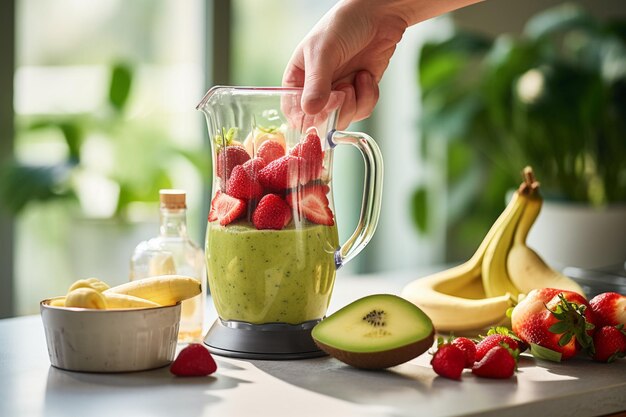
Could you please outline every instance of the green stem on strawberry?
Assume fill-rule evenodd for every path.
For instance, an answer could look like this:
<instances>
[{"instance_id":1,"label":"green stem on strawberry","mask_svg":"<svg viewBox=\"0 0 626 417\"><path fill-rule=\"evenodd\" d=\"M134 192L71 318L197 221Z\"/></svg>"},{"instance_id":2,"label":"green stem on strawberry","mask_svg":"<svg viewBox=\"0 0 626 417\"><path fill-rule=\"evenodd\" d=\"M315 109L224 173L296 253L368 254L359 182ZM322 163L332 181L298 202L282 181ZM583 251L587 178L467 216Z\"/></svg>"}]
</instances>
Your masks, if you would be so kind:
<instances>
[{"instance_id":1,"label":"green stem on strawberry","mask_svg":"<svg viewBox=\"0 0 626 417\"><path fill-rule=\"evenodd\" d=\"M216 150L218 151L223 148L230 145L235 139L238 133L239 129L235 127L232 127L227 130L225 127L222 127L222 132L220 133L219 131L215 134L214 141L216 145Z\"/></svg>"},{"instance_id":2,"label":"green stem on strawberry","mask_svg":"<svg viewBox=\"0 0 626 417\"><path fill-rule=\"evenodd\" d=\"M527 343L522 340L517 334L510 329L504 326L494 326L488 329L487 336L496 334L500 334L509 337L518 343L520 353L525 351L528 347ZM481 335L480 338L484 340L484 336Z\"/></svg>"},{"instance_id":3,"label":"green stem on strawberry","mask_svg":"<svg viewBox=\"0 0 626 417\"><path fill-rule=\"evenodd\" d=\"M592 355L594 350L593 340L588 331L596 327L591 323L587 322L584 314L586 306L571 302L566 299L562 293L558 295L560 301L556 306L554 310L550 310L546 304L546 307L557 320L548 330L555 334L562 334L557 344L561 347L567 345L574 338L584 351Z\"/></svg>"}]
</instances>

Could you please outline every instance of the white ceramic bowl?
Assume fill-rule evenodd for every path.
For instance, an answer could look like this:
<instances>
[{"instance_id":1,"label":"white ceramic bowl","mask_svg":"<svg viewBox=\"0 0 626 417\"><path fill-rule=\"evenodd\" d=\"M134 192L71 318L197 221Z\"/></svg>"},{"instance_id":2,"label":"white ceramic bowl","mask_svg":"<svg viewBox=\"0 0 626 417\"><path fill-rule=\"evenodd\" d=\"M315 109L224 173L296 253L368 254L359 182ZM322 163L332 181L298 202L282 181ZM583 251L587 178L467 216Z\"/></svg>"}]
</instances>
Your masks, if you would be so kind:
<instances>
[{"instance_id":1,"label":"white ceramic bowl","mask_svg":"<svg viewBox=\"0 0 626 417\"><path fill-rule=\"evenodd\" d=\"M58 368L73 371L98 372L126 372L152 369L168 365L174 358L176 347L181 308L180 304L169 306L141 309L109 310L97 310L49 306L50 298L39 303L51 364Z\"/></svg>"}]
</instances>

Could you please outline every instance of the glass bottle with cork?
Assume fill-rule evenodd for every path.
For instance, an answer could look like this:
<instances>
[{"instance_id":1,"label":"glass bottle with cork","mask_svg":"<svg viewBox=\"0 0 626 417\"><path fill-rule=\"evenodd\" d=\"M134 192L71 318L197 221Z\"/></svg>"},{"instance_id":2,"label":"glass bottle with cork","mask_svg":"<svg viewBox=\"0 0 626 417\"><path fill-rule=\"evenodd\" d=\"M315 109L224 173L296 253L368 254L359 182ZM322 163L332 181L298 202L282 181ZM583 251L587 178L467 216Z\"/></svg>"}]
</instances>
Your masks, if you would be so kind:
<instances>
[{"instance_id":1,"label":"glass bottle with cork","mask_svg":"<svg viewBox=\"0 0 626 417\"><path fill-rule=\"evenodd\" d=\"M165 189L160 191L160 231L159 236L142 242L137 246L132 256L130 276L131 281L152 276L177 274L194 277L201 282L202 293L193 298L182 302L181 319L178 338L179 342L197 342L202 341L207 282L203 251L188 237L186 219L186 193L182 190Z\"/></svg>"}]
</instances>

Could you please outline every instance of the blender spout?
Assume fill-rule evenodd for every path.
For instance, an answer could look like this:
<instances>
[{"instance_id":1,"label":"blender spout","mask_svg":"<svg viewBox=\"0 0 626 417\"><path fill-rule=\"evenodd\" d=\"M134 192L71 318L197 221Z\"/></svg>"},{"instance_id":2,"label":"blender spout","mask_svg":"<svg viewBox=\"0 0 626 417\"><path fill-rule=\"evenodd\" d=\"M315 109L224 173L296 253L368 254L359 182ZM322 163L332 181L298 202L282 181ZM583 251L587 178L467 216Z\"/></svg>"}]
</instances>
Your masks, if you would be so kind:
<instances>
[{"instance_id":1,"label":"blender spout","mask_svg":"<svg viewBox=\"0 0 626 417\"><path fill-rule=\"evenodd\" d=\"M196 110L200 110L206 113L205 109L207 104L212 96L219 90L220 90L227 87L217 85L219 86L214 86L210 88L206 94L205 94L200 102L196 107Z\"/></svg>"}]
</instances>

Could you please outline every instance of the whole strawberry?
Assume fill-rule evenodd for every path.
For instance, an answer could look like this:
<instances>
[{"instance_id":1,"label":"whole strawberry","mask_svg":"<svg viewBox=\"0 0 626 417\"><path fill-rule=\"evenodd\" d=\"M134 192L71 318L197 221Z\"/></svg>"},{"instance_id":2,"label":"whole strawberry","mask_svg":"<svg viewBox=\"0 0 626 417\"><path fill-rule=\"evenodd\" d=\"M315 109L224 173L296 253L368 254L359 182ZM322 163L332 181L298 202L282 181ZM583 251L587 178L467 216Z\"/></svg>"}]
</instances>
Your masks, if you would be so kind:
<instances>
[{"instance_id":1,"label":"whole strawberry","mask_svg":"<svg viewBox=\"0 0 626 417\"><path fill-rule=\"evenodd\" d=\"M483 358L472 367L472 373L480 377L502 379L510 378L516 371L518 350L512 350L504 344L493 347L485 354Z\"/></svg>"},{"instance_id":2,"label":"whole strawberry","mask_svg":"<svg viewBox=\"0 0 626 417\"><path fill-rule=\"evenodd\" d=\"M261 144L257 152L257 156L263 159L266 164L267 164L285 155L285 150L283 146L279 143L275 141L271 140L267 140Z\"/></svg>"},{"instance_id":3,"label":"whole strawberry","mask_svg":"<svg viewBox=\"0 0 626 417\"><path fill-rule=\"evenodd\" d=\"M304 139L290 151L290 155L301 157L303 160L303 171L301 184L305 184L309 181L314 180L319 178L322 171L324 154L322 150L320 139L315 128L309 128L307 131Z\"/></svg>"},{"instance_id":4,"label":"whole strawberry","mask_svg":"<svg viewBox=\"0 0 626 417\"><path fill-rule=\"evenodd\" d=\"M461 350L464 354L465 358L465 368L471 368L474 364L476 356L476 344L471 340L467 338L463 337L457 337L452 340L451 344L455 346Z\"/></svg>"},{"instance_id":5,"label":"whole strawberry","mask_svg":"<svg viewBox=\"0 0 626 417\"><path fill-rule=\"evenodd\" d=\"M612 362L618 358L626 357L626 333L623 329L624 325L620 325L616 326L604 326L596 330L593 337L594 348L594 352L592 355L592 359L599 362Z\"/></svg>"},{"instance_id":6,"label":"whole strawberry","mask_svg":"<svg viewBox=\"0 0 626 417\"><path fill-rule=\"evenodd\" d=\"M216 169L216 175L224 181L230 178L231 173L235 166L241 165L250 159L250 156L243 146L239 145L229 145L221 149L217 154Z\"/></svg>"},{"instance_id":7,"label":"whole strawberry","mask_svg":"<svg viewBox=\"0 0 626 417\"><path fill-rule=\"evenodd\" d=\"M226 194L239 199L247 200L259 198L263 195L264 189L258 179L258 173L265 165L264 159L259 158L255 158L247 161L242 165L238 165L234 167L227 182Z\"/></svg>"},{"instance_id":8,"label":"whole strawberry","mask_svg":"<svg viewBox=\"0 0 626 417\"><path fill-rule=\"evenodd\" d=\"M289 155L285 155L267 164L264 168L259 171L259 180L262 186L273 191L279 191L296 187L303 182L304 169L303 168L304 160L300 157Z\"/></svg>"},{"instance_id":9,"label":"whole strawberry","mask_svg":"<svg viewBox=\"0 0 626 417\"><path fill-rule=\"evenodd\" d=\"M440 339L438 343L438 348L431 360L431 364L435 372L439 375L446 378L458 380L460 379L466 360L465 354L457 347L449 343L445 343Z\"/></svg>"},{"instance_id":10,"label":"whole strawberry","mask_svg":"<svg viewBox=\"0 0 626 417\"><path fill-rule=\"evenodd\" d=\"M206 376L214 373L217 369L217 365L210 353L202 344L194 343L187 346L180 351L177 357L170 367L170 372L177 376Z\"/></svg>"},{"instance_id":11,"label":"whole strawberry","mask_svg":"<svg viewBox=\"0 0 626 417\"><path fill-rule=\"evenodd\" d=\"M267 194L261 199L252 215L252 220L255 227L260 230L267 229L281 230L288 224L289 224L292 218L291 209L285 201L279 196L275 194Z\"/></svg>"},{"instance_id":12,"label":"whole strawberry","mask_svg":"<svg viewBox=\"0 0 626 417\"><path fill-rule=\"evenodd\" d=\"M525 343L512 331L506 327L502 326L496 326L489 329L486 336L482 336L476 347L476 361L480 361L490 349L503 343L505 343L513 350L517 350L522 353L527 347Z\"/></svg>"},{"instance_id":13,"label":"whole strawberry","mask_svg":"<svg viewBox=\"0 0 626 417\"><path fill-rule=\"evenodd\" d=\"M519 350L519 345L517 341L510 337L502 334L493 334L485 337L477 344L476 349L476 362L481 361L488 352L493 348L502 344L506 344L510 348L514 350L516 349Z\"/></svg>"},{"instance_id":14,"label":"whole strawberry","mask_svg":"<svg viewBox=\"0 0 626 417\"><path fill-rule=\"evenodd\" d=\"M593 348L592 336L594 325L593 313L584 297L575 292L551 288L534 289L513 309L511 317L512 329L521 339L531 347L531 353L535 356L545 359L557 361L564 360L572 357L582 349L590 352Z\"/></svg>"},{"instance_id":15,"label":"whole strawberry","mask_svg":"<svg viewBox=\"0 0 626 417\"><path fill-rule=\"evenodd\" d=\"M622 324L626 326L626 296L615 292L607 292L598 295L591 299L589 302L598 326L614 326Z\"/></svg>"}]
</instances>

